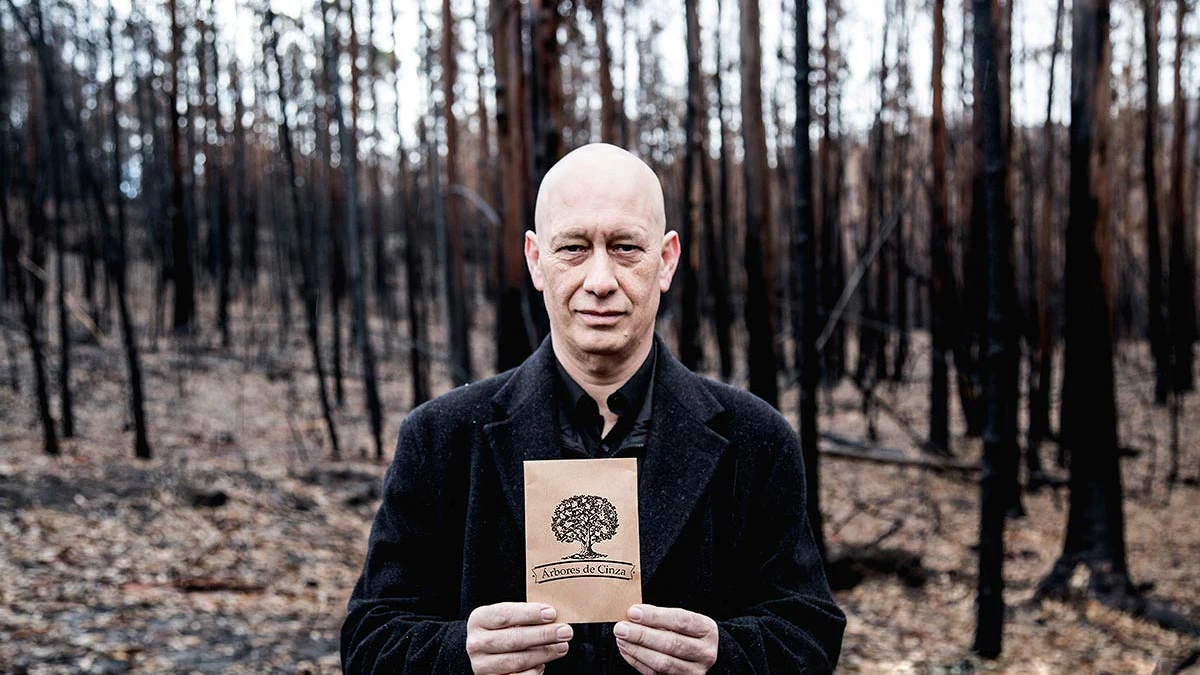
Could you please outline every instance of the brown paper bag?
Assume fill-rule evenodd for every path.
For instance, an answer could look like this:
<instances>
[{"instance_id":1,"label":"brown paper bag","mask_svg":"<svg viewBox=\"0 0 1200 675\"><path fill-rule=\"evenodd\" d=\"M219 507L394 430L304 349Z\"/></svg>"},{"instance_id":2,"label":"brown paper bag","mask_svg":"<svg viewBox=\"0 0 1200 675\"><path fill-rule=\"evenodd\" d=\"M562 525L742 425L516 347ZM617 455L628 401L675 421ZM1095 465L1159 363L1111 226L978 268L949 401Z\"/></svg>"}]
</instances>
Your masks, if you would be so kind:
<instances>
[{"instance_id":1,"label":"brown paper bag","mask_svg":"<svg viewBox=\"0 0 1200 675\"><path fill-rule=\"evenodd\" d=\"M527 601L546 603L556 608L559 621L578 623L624 621L628 607L641 602L641 586L637 491L637 464L634 458L524 461L527 589Z\"/></svg>"}]
</instances>

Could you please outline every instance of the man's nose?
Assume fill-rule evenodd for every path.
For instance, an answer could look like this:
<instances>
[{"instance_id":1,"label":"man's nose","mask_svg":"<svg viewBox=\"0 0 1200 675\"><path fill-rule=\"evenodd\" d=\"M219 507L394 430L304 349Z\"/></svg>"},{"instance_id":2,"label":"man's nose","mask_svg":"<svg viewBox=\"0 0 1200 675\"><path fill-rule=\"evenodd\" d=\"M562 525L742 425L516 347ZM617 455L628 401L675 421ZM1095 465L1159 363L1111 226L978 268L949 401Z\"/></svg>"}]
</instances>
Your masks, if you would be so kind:
<instances>
[{"instance_id":1,"label":"man's nose","mask_svg":"<svg viewBox=\"0 0 1200 675\"><path fill-rule=\"evenodd\" d=\"M588 269L584 280L583 291L602 297L606 296L617 290L617 282L613 272L613 261L605 249L599 248L589 259L587 263Z\"/></svg>"}]
</instances>

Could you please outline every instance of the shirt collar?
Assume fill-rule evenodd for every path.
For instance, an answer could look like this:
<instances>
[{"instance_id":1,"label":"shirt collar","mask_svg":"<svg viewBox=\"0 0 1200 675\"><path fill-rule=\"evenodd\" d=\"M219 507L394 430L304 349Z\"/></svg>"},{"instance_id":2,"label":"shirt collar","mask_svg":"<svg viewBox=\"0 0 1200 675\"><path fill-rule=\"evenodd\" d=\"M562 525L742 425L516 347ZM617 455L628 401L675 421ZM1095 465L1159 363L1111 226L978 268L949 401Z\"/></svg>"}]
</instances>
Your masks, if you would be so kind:
<instances>
[{"instance_id":1,"label":"shirt collar","mask_svg":"<svg viewBox=\"0 0 1200 675\"><path fill-rule=\"evenodd\" d=\"M635 412L640 409L653 378L657 349L652 345L649 353L637 371L608 398L608 408L619 416L623 416L630 412ZM560 381L564 385L572 411L578 411L581 405L594 402L587 393L567 372L556 356L555 360L556 368Z\"/></svg>"}]
</instances>

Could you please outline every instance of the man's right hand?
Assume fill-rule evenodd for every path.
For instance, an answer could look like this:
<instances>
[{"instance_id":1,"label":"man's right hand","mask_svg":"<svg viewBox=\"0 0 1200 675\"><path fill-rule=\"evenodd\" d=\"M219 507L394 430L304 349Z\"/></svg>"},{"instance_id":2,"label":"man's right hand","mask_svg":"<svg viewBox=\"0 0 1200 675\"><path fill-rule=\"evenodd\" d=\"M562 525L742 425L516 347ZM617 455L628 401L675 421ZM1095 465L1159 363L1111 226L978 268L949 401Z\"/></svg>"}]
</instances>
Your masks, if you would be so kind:
<instances>
[{"instance_id":1,"label":"man's right hand","mask_svg":"<svg viewBox=\"0 0 1200 675\"><path fill-rule=\"evenodd\" d=\"M476 675L540 675L544 670L545 664L566 655L573 632L569 624L555 623L556 613L554 608L546 604L507 602L478 607L470 614L467 624L466 649L470 658L473 671Z\"/></svg>"}]
</instances>

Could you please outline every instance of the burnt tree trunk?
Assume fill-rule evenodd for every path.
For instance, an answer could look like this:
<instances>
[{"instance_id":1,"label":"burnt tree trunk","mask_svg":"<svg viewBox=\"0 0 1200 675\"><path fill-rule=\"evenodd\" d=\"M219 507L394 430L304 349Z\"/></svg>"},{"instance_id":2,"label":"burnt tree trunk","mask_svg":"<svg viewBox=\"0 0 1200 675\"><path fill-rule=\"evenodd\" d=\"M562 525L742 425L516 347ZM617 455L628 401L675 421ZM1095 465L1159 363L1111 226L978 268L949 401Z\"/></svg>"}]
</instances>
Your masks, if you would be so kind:
<instances>
[{"instance_id":1,"label":"burnt tree trunk","mask_svg":"<svg viewBox=\"0 0 1200 675\"><path fill-rule=\"evenodd\" d=\"M169 0L172 48L171 55L171 86L169 108L169 117L171 130L170 147L170 161L173 180L170 206L172 254L172 277L174 293L172 324L175 332L186 332L192 330L195 316L195 283L190 254L192 248L190 226L185 209L184 159L182 153L182 116L179 110L181 81L180 76L183 32L178 19L177 0Z\"/></svg>"},{"instance_id":2,"label":"burnt tree trunk","mask_svg":"<svg viewBox=\"0 0 1200 675\"><path fill-rule=\"evenodd\" d=\"M1063 551L1038 591L1041 596L1066 597L1071 577L1079 563L1089 567L1091 591L1104 595L1124 595L1131 591L1126 558L1113 365L1113 346L1103 248L1110 244L1103 192L1108 187L1102 152L1108 117L1109 39L1109 4L1107 0L1075 0L1073 16L1071 120L1070 127L1070 207L1066 244L1065 367L1061 437L1070 454L1070 504Z\"/></svg>"},{"instance_id":3,"label":"burnt tree trunk","mask_svg":"<svg viewBox=\"0 0 1200 675\"><path fill-rule=\"evenodd\" d=\"M796 341L795 361L799 376L799 433L805 468L805 487L806 509L822 560L827 557L820 506L817 395L820 365L817 359L816 341L819 329L817 322L816 243L813 202L812 163L809 136L811 121L810 113L808 0L798 0L795 13L795 51L796 121L794 130L795 214L795 232L792 238L792 258L794 281L794 298L799 311L793 312Z\"/></svg>"},{"instance_id":4,"label":"burnt tree trunk","mask_svg":"<svg viewBox=\"0 0 1200 675\"><path fill-rule=\"evenodd\" d=\"M1159 74L1158 35L1160 8L1158 0L1145 0L1143 10L1143 23L1146 54L1146 82L1147 92L1144 127L1143 160L1147 211L1146 220L1146 242L1148 263L1147 290L1148 337L1155 366L1155 402L1159 405L1166 404L1169 388L1171 354L1167 334L1163 300L1163 266L1159 224L1156 157L1158 142L1158 78Z\"/></svg>"},{"instance_id":5,"label":"burnt tree trunk","mask_svg":"<svg viewBox=\"0 0 1200 675\"><path fill-rule=\"evenodd\" d=\"M457 156L457 124L453 108L455 97L454 88L457 77L457 56L455 44L455 21L449 0L442 0L441 81L443 92L443 101L440 106L443 114L447 152L446 161L446 189L442 198L445 217L445 235L439 237L439 247L442 251L446 304L445 310L451 361L451 378L455 386L466 385L472 378L469 331L464 280L463 243L462 228L456 203L449 190L459 183Z\"/></svg>"},{"instance_id":6,"label":"burnt tree trunk","mask_svg":"<svg viewBox=\"0 0 1200 675\"><path fill-rule=\"evenodd\" d=\"M700 260L700 234L702 219L702 194L709 189L701 178L700 164L705 161L700 129L703 112L703 98L701 77L700 29L696 0L684 0L686 21L687 87L684 134L685 138L682 184L682 215L681 224L683 249L680 264L682 278L680 322L679 327L679 356L681 363L691 370L697 369L702 357L698 297L698 283Z\"/></svg>"},{"instance_id":7,"label":"burnt tree trunk","mask_svg":"<svg viewBox=\"0 0 1200 675\"><path fill-rule=\"evenodd\" d=\"M930 325L931 341L930 428L927 449L936 454L950 455L948 365L950 341L949 326L951 311L947 286L953 283L953 272L949 262L948 247L949 236L946 175L946 132L943 99L943 78L945 33L944 0L934 0L933 12L932 113L930 124L932 179L930 239Z\"/></svg>"},{"instance_id":8,"label":"burnt tree trunk","mask_svg":"<svg viewBox=\"0 0 1200 675\"><path fill-rule=\"evenodd\" d=\"M996 63L995 34L988 0L973 0L974 31L973 60L977 86L983 97L978 106L981 116L976 118L975 139L981 169L983 207L986 219L986 321L984 334L986 348L984 360L986 419L982 465L976 635L973 650L987 658L994 658L1001 653L1004 608L1003 587L1004 526L1007 511L1012 504L1017 454L1017 380L1018 358L1013 316L1012 223L1006 196L1007 157L1004 150L1000 94Z\"/></svg>"},{"instance_id":9,"label":"burnt tree trunk","mask_svg":"<svg viewBox=\"0 0 1200 675\"><path fill-rule=\"evenodd\" d=\"M729 146L732 141L727 131L722 80L723 67L721 30L720 32L722 1L718 0L718 24L714 32L714 43L716 47L714 81L720 142L719 165L717 189L718 201L716 208L719 216L720 230L719 235L714 226L707 227L707 234L709 238L708 263L714 309L715 329L718 347L719 370L722 381L728 381L732 377L733 367L732 336L733 310L730 304L731 283L729 258L732 240L730 235L734 227L732 219L729 195Z\"/></svg>"},{"instance_id":10,"label":"burnt tree trunk","mask_svg":"<svg viewBox=\"0 0 1200 675\"><path fill-rule=\"evenodd\" d=\"M777 407L778 399L775 311L775 251L777 239L770 215L770 184L762 104L759 0L742 0L740 20L741 57L740 61L742 122L745 153L743 168L746 226L744 259L747 276L745 315L749 336L748 354L750 377L750 391L771 405Z\"/></svg>"},{"instance_id":11,"label":"burnt tree trunk","mask_svg":"<svg viewBox=\"0 0 1200 675\"><path fill-rule=\"evenodd\" d=\"M326 0L324 15L325 23L325 49L326 69L330 83L329 95L332 100L334 119L338 122L339 144L343 153L342 169L345 186L345 217L346 245L349 250L350 268L350 281L358 347L361 358L364 381L364 389L376 459L383 459L382 432L382 413L377 384L374 357L367 321L363 274L363 252L357 212L357 163L352 153L354 146L347 126L340 95L340 77L337 67L338 60L337 41L331 18L330 3Z\"/></svg>"},{"instance_id":12,"label":"burnt tree trunk","mask_svg":"<svg viewBox=\"0 0 1200 675\"><path fill-rule=\"evenodd\" d=\"M319 339L319 302L317 294L317 275L314 255L316 247L315 226L306 222L307 218L300 199L300 178L298 174L291 137L291 131L287 116L288 104L284 89L284 71L281 57L278 51L278 33L274 24L274 13L268 9L264 21L268 34L267 50L276 69L278 80L276 95L280 110L279 133L287 170L288 192L292 210L293 233L301 266L301 293L304 301L307 335L324 420L329 436L332 460L341 460L340 446L325 382L325 373Z\"/></svg>"},{"instance_id":13,"label":"burnt tree trunk","mask_svg":"<svg viewBox=\"0 0 1200 675\"><path fill-rule=\"evenodd\" d=\"M1188 136L1187 121L1187 103L1182 86L1182 72L1186 39L1184 31L1187 0L1177 0L1174 85L1174 125L1172 143L1171 179L1169 217L1169 244L1168 309L1172 364L1171 377L1171 390L1177 394L1194 389L1192 344L1195 338L1196 318L1194 291L1194 262L1191 258L1194 242L1188 235L1185 195L1185 148Z\"/></svg>"}]
</instances>

